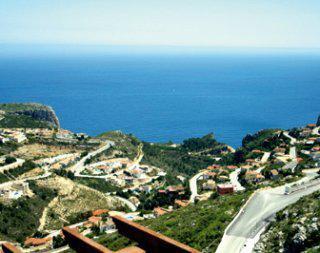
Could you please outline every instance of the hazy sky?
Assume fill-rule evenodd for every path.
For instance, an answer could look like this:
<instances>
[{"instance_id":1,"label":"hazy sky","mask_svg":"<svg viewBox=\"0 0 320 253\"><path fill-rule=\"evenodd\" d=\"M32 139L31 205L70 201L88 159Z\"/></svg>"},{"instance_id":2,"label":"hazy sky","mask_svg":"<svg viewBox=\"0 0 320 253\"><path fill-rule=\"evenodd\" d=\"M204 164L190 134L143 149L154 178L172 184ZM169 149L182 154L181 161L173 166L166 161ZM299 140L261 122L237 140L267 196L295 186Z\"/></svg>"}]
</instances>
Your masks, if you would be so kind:
<instances>
[{"instance_id":1,"label":"hazy sky","mask_svg":"<svg viewBox=\"0 0 320 253\"><path fill-rule=\"evenodd\" d=\"M154 45L248 47L296 47L311 48L320 47L320 0L191 0L84 0L0 0L0 43L89 44L124 45Z\"/></svg>"}]
</instances>

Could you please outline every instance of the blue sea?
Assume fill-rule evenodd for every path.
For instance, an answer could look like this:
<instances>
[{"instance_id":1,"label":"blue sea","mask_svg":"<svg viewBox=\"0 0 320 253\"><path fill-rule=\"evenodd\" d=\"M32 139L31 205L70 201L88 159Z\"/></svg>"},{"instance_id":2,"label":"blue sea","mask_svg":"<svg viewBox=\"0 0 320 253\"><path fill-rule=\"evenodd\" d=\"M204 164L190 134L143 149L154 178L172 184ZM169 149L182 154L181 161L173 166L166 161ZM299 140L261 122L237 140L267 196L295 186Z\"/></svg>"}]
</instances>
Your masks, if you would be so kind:
<instances>
[{"instance_id":1,"label":"blue sea","mask_svg":"<svg viewBox=\"0 0 320 253\"><path fill-rule=\"evenodd\" d=\"M95 135L110 130L121 130L127 133L132 133L143 140L154 142L164 142L169 141L180 142L186 138L198 136L213 132L218 140L234 146L239 146L244 135L266 128L289 128L315 122L320 112L320 56L318 52L283 51L279 50L259 52L242 51L170 50L149 50L111 49L105 50L57 49L29 48L26 52L23 47L17 48L3 47L0 51L0 102L37 102L50 105L55 109L63 128Z\"/></svg>"}]
</instances>

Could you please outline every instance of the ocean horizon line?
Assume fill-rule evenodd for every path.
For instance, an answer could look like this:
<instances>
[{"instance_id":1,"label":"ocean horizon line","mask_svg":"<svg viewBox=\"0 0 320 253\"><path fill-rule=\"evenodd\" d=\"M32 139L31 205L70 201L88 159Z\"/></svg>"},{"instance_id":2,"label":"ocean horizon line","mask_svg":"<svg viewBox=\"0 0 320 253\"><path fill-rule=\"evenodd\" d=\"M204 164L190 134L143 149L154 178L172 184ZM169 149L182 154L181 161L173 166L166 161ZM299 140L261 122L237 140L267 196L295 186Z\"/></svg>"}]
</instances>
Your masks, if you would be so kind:
<instances>
[{"instance_id":1,"label":"ocean horizon line","mask_svg":"<svg viewBox=\"0 0 320 253\"><path fill-rule=\"evenodd\" d=\"M0 55L13 55L17 53L38 54L49 53L56 53L79 54L83 53L88 54L92 53L123 54L134 54L138 55L151 54L155 55L164 54L169 54L178 55L182 54L189 55L201 55L205 54L210 55L218 54L229 55L287 55L298 54L296 55L306 54L308 55L313 54L320 55L320 47L262 47L240 46L202 46L180 45L148 45L102 44L88 44L66 43L1 43L0 41Z\"/></svg>"}]
</instances>

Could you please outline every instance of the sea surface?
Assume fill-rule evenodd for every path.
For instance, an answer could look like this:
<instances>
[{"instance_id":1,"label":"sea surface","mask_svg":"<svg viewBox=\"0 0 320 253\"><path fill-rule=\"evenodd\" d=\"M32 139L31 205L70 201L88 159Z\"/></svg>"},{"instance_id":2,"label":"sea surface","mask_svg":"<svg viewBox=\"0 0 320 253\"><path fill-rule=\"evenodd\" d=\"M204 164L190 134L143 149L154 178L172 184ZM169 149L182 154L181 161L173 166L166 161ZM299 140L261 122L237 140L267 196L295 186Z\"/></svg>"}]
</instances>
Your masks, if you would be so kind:
<instances>
[{"instance_id":1,"label":"sea surface","mask_svg":"<svg viewBox=\"0 0 320 253\"><path fill-rule=\"evenodd\" d=\"M110 130L121 130L127 133L132 133L143 140L154 142L164 142L169 141L180 142L184 139L213 132L218 140L238 147L245 134L268 128L289 128L315 122L320 112L320 54L293 52L253 53L207 52L194 53L134 52L126 51L71 53L67 50L59 53L12 53L0 53L0 102L37 102L51 105L55 110L63 128L95 135Z\"/></svg>"}]
</instances>

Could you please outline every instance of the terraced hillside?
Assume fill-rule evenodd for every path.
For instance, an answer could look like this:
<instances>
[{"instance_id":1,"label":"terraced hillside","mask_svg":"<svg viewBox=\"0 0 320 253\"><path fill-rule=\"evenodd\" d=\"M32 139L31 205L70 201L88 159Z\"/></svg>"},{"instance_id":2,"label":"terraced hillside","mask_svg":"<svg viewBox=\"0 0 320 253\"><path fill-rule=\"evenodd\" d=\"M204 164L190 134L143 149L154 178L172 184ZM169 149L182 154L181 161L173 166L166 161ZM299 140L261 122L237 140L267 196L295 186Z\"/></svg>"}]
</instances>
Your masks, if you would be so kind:
<instances>
[{"instance_id":1,"label":"terraced hillside","mask_svg":"<svg viewBox=\"0 0 320 253\"><path fill-rule=\"evenodd\" d=\"M83 215L95 209L107 209L112 210L117 209L121 209L121 203L116 199L106 195L101 192L80 184L78 184L69 179L63 177L56 176L37 181L37 185L56 191L58 195L49 203L43 215L40 227L40 230L45 230L60 229L64 225L70 223L75 223L83 220Z\"/></svg>"}]
</instances>

